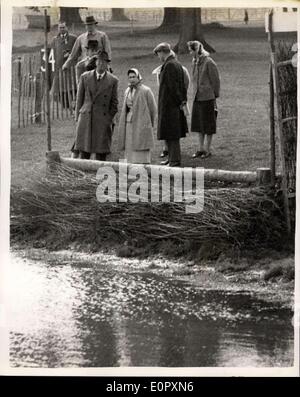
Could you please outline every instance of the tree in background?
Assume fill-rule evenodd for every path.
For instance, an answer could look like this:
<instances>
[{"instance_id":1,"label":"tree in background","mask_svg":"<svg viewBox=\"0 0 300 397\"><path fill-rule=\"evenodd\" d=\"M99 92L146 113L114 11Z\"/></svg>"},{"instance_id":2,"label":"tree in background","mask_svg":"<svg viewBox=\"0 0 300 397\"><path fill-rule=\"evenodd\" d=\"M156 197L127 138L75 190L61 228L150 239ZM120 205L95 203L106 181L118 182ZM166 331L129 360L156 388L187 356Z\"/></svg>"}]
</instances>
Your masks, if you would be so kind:
<instances>
[{"instance_id":1,"label":"tree in background","mask_svg":"<svg viewBox=\"0 0 300 397\"><path fill-rule=\"evenodd\" d=\"M203 32L203 27L201 19L201 8L181 8L180 11L180 27L179 40L174 49L175 52L182 53L188 53L187 42L192 40L196 40L200 41L203 45L205 49L211 53L216 52L205 40Z\"/></svg>"},{"instance_id":2,"label":"tree in background","mask_svg":"<svg viewBox=\"0 0 300 397\"><path fill-rule=\"evenodd\" d=\"M164 9L164 17L162 23L158 28L157 30L161 32L171 32L175 30L178 30L178 28L180 24L180 10L179 8L171 7L167 7L165 8Z\"/></svg>"},{"instance_id":3,"label":"tree in background","mask_svg":"<svg viewBox=\"0 0 300 397\"><path fill-rule=\"evenodd\" d=\"M66 22L67 25L69 26L73 24L82 24L83 22L79 13L79 7L59 7L60 11L60 20Z\"/></svg>"},{"instance_id":4,"label":"tree in background","mask_svg":"<svg viewBox=\"0 0 300 397\"><path fill-rule=\"evenodd\" d=\"M59 7L60 15L59 19L61 20L59 21L64 21L69 26L73 24L82 24L83 22L79 13L79 9L82 8L87 8L85 7ZM35 12L40 13L41 11L39 7L28 7L28 9L30 9L34 11ZM45 7L48 8L50 7Z\"/></svg>"},{"instance_id":5,"label":"tree in background","mask_svg":"<svg viewBox=\"0 0 300 397\"><path fill-rule=\"evenodd\" d=\"M111 21L129 21L129 18L125 15L124 8L111 8L112 12Z\"/></svg>"}]
</instances>

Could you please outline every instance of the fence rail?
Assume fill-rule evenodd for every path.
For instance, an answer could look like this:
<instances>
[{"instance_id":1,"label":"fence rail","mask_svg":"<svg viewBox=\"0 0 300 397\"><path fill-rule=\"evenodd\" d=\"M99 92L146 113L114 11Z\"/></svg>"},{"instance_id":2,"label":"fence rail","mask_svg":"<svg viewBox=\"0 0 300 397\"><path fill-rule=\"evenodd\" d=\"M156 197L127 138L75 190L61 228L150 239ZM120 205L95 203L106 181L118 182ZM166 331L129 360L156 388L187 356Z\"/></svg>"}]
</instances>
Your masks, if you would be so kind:
<instances>
[{"instance_id":1,"label":"fence rail","mask_svg":"<svg viewBox=\"0 0 300 397\"><path fill-rule=\"evenodd\" d=\"M26 54L21 57L17 57L13 59L12 72L12 99L16 102L17 122L17 127L22 128L35 123L46 123L46 85L47 83L50 91L50 116L52 120L59 119L61 120L73 117L77 89L74 66L65 71L58 69L51 73L49 81L46 83L45 74L41 68L42 64L40 54Z\"/></svg>"}]
</instances>

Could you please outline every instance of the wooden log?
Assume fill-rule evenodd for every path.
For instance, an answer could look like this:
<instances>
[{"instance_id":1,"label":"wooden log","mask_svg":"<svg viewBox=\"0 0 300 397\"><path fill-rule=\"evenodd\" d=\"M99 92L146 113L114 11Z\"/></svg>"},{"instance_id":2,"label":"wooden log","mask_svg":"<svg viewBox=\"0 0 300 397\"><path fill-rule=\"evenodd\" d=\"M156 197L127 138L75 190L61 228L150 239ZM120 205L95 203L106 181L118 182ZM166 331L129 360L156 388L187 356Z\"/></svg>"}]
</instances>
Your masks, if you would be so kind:
<instances>
[{"instance_id":1,"label":"wooden log","mask_svg":"<svg viewBox=\"0 0 300 397\"><path fill-rule=\"evenodd\" d=\"M231 171L215 169L202 169L192 168L193 176L194 179L197 175L195 174L202 175L204 171L204 176L206 180L215 181L240 182L243 183L253 183L257 181L257 172L245 171ZM97 171L101 167L109 167L113 168L117 173L121 163L124 168L125 163L114 162L110 161L86 160L69 158L61 157L61 163L69 167L83 171ZM171 168L164 166L148 164L144 165L132 164L128 163L127 166L128 170L133 169L140 167L146 170L149 174L152 170L158 172L162 173L167 170L170 170ZM183 168L172 167L172 173L181 172Z\"/></svg>"}]
</instances>

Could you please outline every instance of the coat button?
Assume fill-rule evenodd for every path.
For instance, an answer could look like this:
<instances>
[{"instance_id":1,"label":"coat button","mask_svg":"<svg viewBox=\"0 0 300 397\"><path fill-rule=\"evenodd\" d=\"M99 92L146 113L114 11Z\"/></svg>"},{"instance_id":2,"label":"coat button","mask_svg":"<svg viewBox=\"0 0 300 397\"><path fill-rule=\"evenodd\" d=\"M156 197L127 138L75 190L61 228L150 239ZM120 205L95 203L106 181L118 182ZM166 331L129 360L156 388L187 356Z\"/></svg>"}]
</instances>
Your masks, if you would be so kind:
<instances>
[{"instance_id":1,"label":"coat button","mask_svg":"<svg viewBox=\"0 0 300 397\"><path fill-rule=\"evenodd\" d=\"M106 113L104 113L104 116L106 116Z\"/></svg>"}]
</instances>

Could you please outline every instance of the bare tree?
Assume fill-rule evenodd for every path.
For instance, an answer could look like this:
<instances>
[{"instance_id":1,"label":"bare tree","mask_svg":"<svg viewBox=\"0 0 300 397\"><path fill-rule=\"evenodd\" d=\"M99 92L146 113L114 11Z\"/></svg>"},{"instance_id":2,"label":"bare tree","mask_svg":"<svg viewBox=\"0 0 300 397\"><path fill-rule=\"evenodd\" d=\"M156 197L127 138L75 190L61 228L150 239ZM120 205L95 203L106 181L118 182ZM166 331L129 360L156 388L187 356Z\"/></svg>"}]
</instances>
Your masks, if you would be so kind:
<instances>
[{"instance_id":1,"label":"bare tree","mask_svg":"<svg viewBox=\"0 0 300 397\"><path fill-rule=\"evenodd\" d=\"M59 7L60 9L60 20L66 22L67 25L78 24L82 24L83 22L79 13L79 9L81 8L75 7Z\"/></svg>"},{"instance_id":2,"label":"bare tree","mask_svg":"<svg viewBox=\"0 0 300 397\"><path fill-rule=\"evenodd\" d=\"M79 13L79 7L59 7L60 11L60 21L64 21L67 25L78 24L84 23L83 22ZM42 12L41 11L39 7L27 7L30 9L38 13ZM83 8L85 7L80 7Z\"/></svg>"},{"instance_id":3,"label":"bare tree","mask_svg":"<svg viewBox=\"0 0 300 397\"><path fill-rule=\"evenodd\" d=\"M112 8L112 14L111 21L129 21L129 18L125 15L124 8Z\"/></svg>"},{"instance_id":4,"label":"bare tree","mask_svg":"<svg viewBox=\"0 0 300 397\"><path fill-rule=\"evenodd\" d=\"M203 27L201 19L201 8L181 8L180 11L180 18L181 16L180 25L180 29L179 40L174 49L177 53L186 53L188 50L187 46L187 42L191 40L197 40L201 42L206 50L212 53L216 51L205 41L203 31Z\"/></svg>"},{"instance_id":5,"label":"bare tree","mask_svg":"<svg viewBox=\"0 0 300 397\"><path fill-rule=\"evenodd\" d=\"M164 8L164 17L162 23L158 28L157 30L161 31L162 32L170 32L176 29L178 29L178 25L180 24L180 10L179 8L171 7L168 7Z\"/></svg>"}]
</instances>

